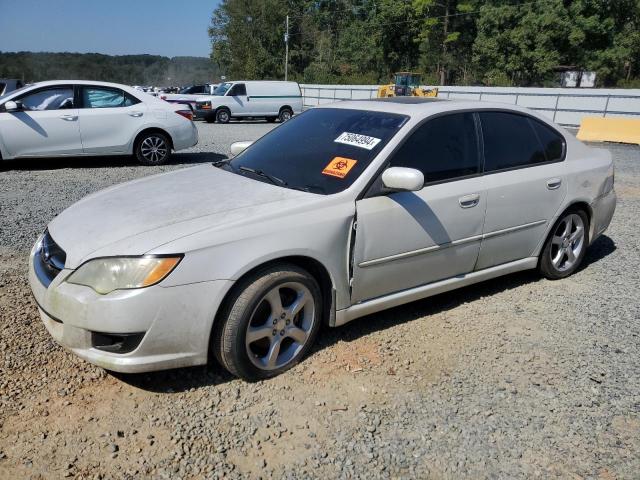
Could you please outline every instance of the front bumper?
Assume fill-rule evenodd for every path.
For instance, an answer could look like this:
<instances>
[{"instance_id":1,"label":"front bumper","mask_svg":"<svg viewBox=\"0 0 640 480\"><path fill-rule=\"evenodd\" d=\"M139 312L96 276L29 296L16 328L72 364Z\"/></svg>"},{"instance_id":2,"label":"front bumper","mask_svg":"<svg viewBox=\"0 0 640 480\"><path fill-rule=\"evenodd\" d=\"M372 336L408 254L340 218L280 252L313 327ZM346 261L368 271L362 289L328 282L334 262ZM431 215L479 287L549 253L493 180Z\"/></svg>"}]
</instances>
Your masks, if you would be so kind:
<instances>
[{"instance_id":1,"label":"front bumper","mask_svg":"<svg viewBox=\"0 0 640 480\"><path fill-rule=\"evenodd\" d=\"M64 282L73 270L63 269L46 288L36 276L34 265L35 246L29 258L29 282L43 322L48 331L57 342L85 360L109 370L128 373L151 371L205 364L208 358L209 336L217 308L233 282L224 280L165 287L160 284L140 289L115 291L105 295L98 294L91 288ZM92 332L112 334L145 333L135 350L121 354L104 351L95 347Z\"/></svg>"},{"instance_id":2,"label":"front bumper","mask_svg":"<svg viewBox=\"0 0 640 480\"><path fill-rule=\"evenodd\" d=\"M214 110L210 108L209 109L205 109L197 108L197 106L194 110L194 118L197 119L205 119L210 116L212 116L215 114Z\"/></svg>"}]
</instances>

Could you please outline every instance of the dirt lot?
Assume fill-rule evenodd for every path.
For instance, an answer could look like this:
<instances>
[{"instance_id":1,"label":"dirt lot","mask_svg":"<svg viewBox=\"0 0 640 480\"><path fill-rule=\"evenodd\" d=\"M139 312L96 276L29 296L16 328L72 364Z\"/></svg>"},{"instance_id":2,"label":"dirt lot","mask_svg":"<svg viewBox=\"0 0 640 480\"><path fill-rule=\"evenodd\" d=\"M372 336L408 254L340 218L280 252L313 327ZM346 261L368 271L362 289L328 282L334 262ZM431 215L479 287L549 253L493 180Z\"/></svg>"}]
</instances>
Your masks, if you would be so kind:
<instances>
[{"instance_id":1,"label":"dirt lot","mask_svg":"<svg viewBox=\"0 0 640 480\"><path fill-rule=\"evenodd\" d=\"M583 268L569 279L550 283L527 271L373 315L338 329L323 331L312 355L292 371L272 380L251 385L234 379L215 366L139 375L113 375L79 360L53 343L41 323L26 282L26 258L31 244L53 215L88 193L121 181L223 157L232 141L255 138L273 127L263 124L200 125L201 141L197 149L177 155L172 165L155 168L137 166L128 159L82 159L5 162L0 169L0 478L308 478L601 478L639 478L640 455L640 147L607 145L615 157L619 205L610 230L590 248Z\"/></svg>"}]
</instances>

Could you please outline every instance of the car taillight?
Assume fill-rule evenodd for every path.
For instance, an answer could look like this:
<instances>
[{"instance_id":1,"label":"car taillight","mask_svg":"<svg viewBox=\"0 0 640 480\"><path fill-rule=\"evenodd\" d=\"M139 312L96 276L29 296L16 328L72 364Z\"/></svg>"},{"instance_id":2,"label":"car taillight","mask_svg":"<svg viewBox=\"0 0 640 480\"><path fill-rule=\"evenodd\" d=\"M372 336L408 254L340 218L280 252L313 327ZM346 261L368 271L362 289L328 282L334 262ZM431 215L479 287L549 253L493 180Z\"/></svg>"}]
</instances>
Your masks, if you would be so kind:
<instances>
[{"instance_id":1,"label":"car taillight","mask_svg":"<svg viewBox=\"0 0 640 480\"><path fill-rule=\"evenodd\" d=\"M191 110L177 110L176 113L191 121L193 120L193 114Z\"/></svg>"},{"instance_id":2,"label":"car taillight","mask_svg":"<svg viewBox=\"0 0 640 480\"><path fill-rule=\"evenodd\" d=\"M166 95L162 95L161 94L160 99L165 100L166 100L167 96L166 98Z\"/></svg>"}]
</instances>

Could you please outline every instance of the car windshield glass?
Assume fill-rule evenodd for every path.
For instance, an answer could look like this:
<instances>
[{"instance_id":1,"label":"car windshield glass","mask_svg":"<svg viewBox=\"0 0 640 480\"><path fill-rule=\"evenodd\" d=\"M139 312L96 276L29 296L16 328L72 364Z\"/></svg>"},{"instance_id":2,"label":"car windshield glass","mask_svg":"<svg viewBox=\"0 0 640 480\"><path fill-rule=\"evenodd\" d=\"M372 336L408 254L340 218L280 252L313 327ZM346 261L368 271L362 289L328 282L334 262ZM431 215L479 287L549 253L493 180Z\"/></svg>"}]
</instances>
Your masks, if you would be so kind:
<instances>
[{"instance_id":1,"label":"car windshield glass","mask_svg":"<svg viewBox=\"0 0 640 480\"><path fill-rule=\"evenodd\" d=\"M4 100L6 98L11 95L17 94L33 86L34 85L27 85L18 89L10 91L4 95L0 96L0 101Z\"/></svg>"},{"instance_id":2,"label":"car windshield glass","mask_svg":"<svg viewBox=\"0 0 640 480\"><path fill-rule=\"evenodd\" d=\"M374 158L407 120L407 116L383 112L334 108L318 108L309 110L274 129L228 163L226 167L239 174L291 188L322 194L333 194L348 188L362 173Z\"/></svg>"},{"instance_id":3,"label":"car windshield glass","mask_svg":"<svg viewBox=\"0 0 640 480\"><path fill-rule=\"evenodd\" d=\"M193 88L193 86L189 86L189 87L182 88L179 92L179 94L189 94Z\"/></svg>"},{"instance_id":4,"label":"car windshield glass","mask_svg":"<svg viewBox=\"0 0 640 480\"><path fill-rule=\"evenodd\" d=\"M222 83L216 87L213 93L213 95L218 96L224 96L227 91L231 87L232 83L226 82L228 83Z\"/></svg>"}]
</instances>

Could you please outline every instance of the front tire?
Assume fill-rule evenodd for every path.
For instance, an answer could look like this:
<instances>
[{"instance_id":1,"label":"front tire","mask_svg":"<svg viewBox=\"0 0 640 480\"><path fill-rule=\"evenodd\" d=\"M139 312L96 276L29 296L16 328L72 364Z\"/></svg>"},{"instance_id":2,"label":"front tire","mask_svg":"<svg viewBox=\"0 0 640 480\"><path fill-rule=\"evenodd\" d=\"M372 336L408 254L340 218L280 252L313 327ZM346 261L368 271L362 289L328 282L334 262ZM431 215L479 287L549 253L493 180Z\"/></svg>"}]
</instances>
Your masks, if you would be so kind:
<instances>
[{"instance_id":1,"label":"front tire","mask_svg":"<svg viewBox=\"0 0 640 480\"><path fill-rule=\"evenodd\" d=\"M216 113L216 121L219 123L225 124L229 122L231 118L231 115L229 110L225 108L220 108Z\"/></svg>"},{"instance_id":2,"label":"front tire","mask_svg":"<svg viewBox=\"0 0 640 480\"><path fill-rule=\"evenodd\" d=\"M581 210L569 210L562 215L554 225L546 241L540 256L538 269L541 274L548 279L554 280L567 277L577 270L584 258L589 241L589 223L587 214Z\"/></svg>"},{"instance_id":3,"label":"front tire","mask_svg":"<svg viewBox=\"0 0 640 480\"><path fill-rule=\"evenodd\" d=\"M249 381L257 381L275 376L295 366L308 352L314 342L321 323L323 305L321 291L316 280L306 271L294 265L281 264L256 272L240 283L222 313L212 338L212 350L219 362L232 374Z\"/></svg>"},{"instance_id":4,"label":"front tire","mask_svg":"<svg viewBox=\"0 0 640 480\"><path fill-rule=\"evenodd\" d=\"M142 137L138 139L135 149L135 156L139 163L150 166L161 165L167 162L171 154L171 150L169 138L164 134L157 132L153 132L142 135Z\"/></svg>"}]
</instances>

